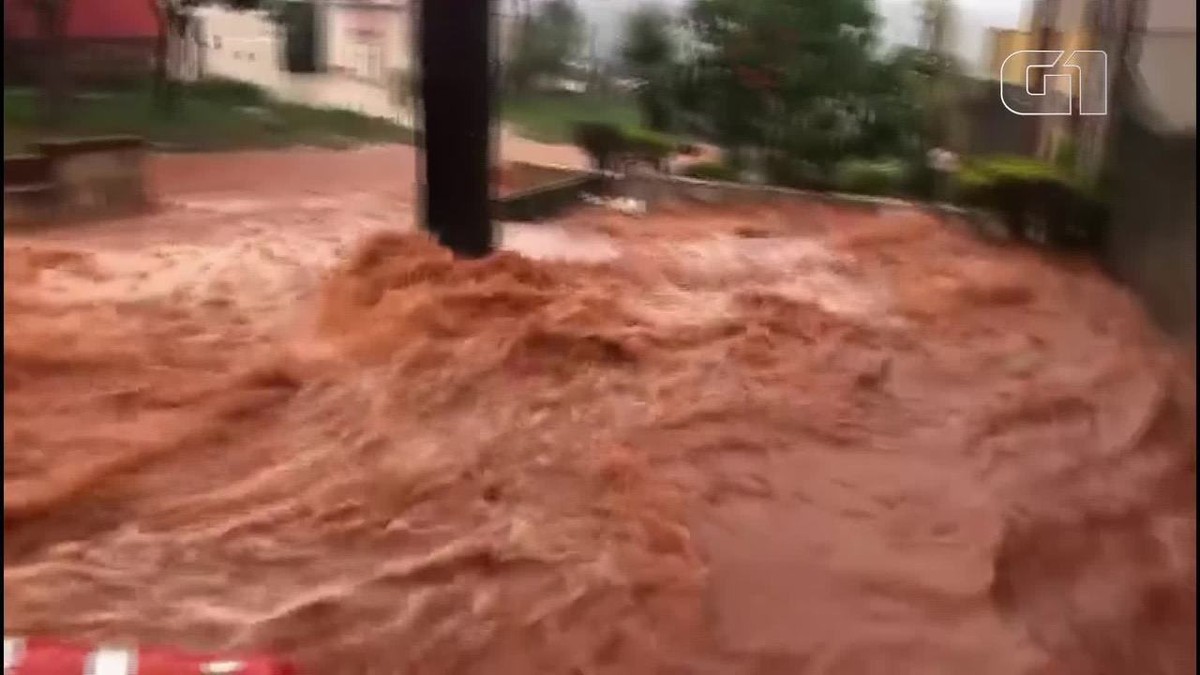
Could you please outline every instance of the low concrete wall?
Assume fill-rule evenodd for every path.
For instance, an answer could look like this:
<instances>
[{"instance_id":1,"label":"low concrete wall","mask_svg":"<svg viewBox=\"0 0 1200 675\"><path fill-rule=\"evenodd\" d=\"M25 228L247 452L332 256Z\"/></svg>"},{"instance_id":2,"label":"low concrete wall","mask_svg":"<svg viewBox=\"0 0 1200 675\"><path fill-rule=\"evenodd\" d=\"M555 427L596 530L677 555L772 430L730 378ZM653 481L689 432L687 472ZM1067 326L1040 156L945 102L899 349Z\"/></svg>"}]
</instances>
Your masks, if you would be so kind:
<instances>
[{"instance_id":1,"label":"low concrete wall","mask_svg":"<svg viewBox=\"0 0 1200 675\"><path fill-rule=\"evenodd\" d=\"M613 176L594 171L571 168L514 163L527 180L531 174L544 184L517 191L494 200L494 217L501 220L534 221L552 217L579 203L583 194L626 197L642 201L649 209L661 203L695 202L710 205L801 203L823 203L875 212L881 209L909 208L922 210L941 216L956 216L975 223L975 215L962 208L948 204L917 202L891 198L811 191L741 183L702 180L653 172L634 172Z\"/></svg>"},{"instance_id":2,"label":"low concrete wall","mask_svg":"<svg viewBox=\"0 0 1200 675\"><path fill-rule=\"evenodd\" d=\"M51 183L53 179L53 168L49 159L42 154L17 154L4 157L4 187L24 187L39 184Z\"/></svg>"},{"instance_id":3,"label":"low concrete wall","mask_svg":"<svg viewBox=\"0 0 1200 675\"><path fill-rule=\"evenodd\" d=\"M493 200L493 216L496 220L519 222L533 222L553 217L578 204L584 194L601 194L607 192L610 181L608 177L600 173L569 168L520 163L512 165L523 173L523 179L536 183L534 186L503 195Z\"/></svg>"},{"instance_id":4,"label":"low concrete wall","mask_svg":"<svg viewBox=\"0 0 1200 675\"><path fill-rule=\"evenodd\" d=\"M958 209L948 206L921 203L889 198L799 190L772 186L705 180L654 173L632 173L621 177L616 183L616 191L622 196L642 200L651 208L658 203L683 201L714 205L765 204L787 202L818 202L871 210L886 208L915 208L962 213Z\"/></svg>"},{"instance_id":5,"label":"low concrete wall","mask_svg":"<svg viewBox=\"0 0 1200 675\"><path fill-rule=\"evenodd\" d=\"M515 189L510 192L514 193L543 186L592 173L591 172L575 168L553 165L542 165L523 162L505 162L503 170L505 182L516 183Z\"/></svg>"},{"instance_id":6,"label":"low concrete wall","mask_svg":"<svg viewBox=\"0 0 1200 675\"><path fill-rule=\"evenodd\" d=\"M18 226L40 222L53 217L54 209L58 199L58 191L53 179L53 168L49 158L39 154L6 155L4 165L4 224Z\"/></svg>"},{"instance_id":7,"label":"low concrete wall","mask_svg":"<svg viewBox=\"0 0 1200 675\"><path fill-rule=\"evenodd\" d=\"M1196 339L1196 136L1192 134L1171 135L1158 132L1127 115L1116 118L1113 162L1120 171L1109 195L1113 205L1112 220L1105 255L1108 268L1141 297L1152 315L1169 334L1188 342Z\"/></svg>"},{"instance_id":8,"label":"low concrete wall","mask_svg":"<svg viewBox=\"0 0 1200 675\"><path fill-rule=\"evenodd\" d=\"M50 221L55 217L58 198L58 192L55 186L50 183L40 185L16 186L6 186L4 194L4 224L6 229L10 227L25 227Z\"/></svg>"},{"instance_id":9,"label":"low concrete wall","mask_svg":"<svg viewBox=\"0 0 1200 675\"><path fill-rule=\"evenodd\" d=\"M145 211L150 202L145 185L144 169L146 145L141 138L124 136L48 141L35 144L38 154L6 158L5 205L5 225L28 225L53 220L69 220L128 215Z\"/></svg>"}]
</instances>

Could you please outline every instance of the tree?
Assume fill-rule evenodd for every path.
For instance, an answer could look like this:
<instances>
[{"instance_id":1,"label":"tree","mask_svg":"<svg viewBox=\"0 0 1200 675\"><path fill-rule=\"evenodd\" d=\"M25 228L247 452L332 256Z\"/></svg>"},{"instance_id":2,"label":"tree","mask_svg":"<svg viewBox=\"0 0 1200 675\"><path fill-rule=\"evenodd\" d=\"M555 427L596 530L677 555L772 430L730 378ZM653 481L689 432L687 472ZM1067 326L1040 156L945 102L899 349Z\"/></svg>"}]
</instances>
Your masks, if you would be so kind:
<instances>
[{"instance_id":1,"label":"tree","mask_svg":"<svg viewBox=\"0 0 1200 675\"><path fill-rule=\"evenodd\" d=\"M953 42L954 20L954 9L950 0L921 0L919 22L921 27L918 45L926 51L941 55L947 55Z\"/></svg>"},{"instance_id":2,"label":"tree","mask_svg":"<svg viewBox=\"0 0 1200 675\"><path fill-rule=\"evenodd\" d=\"M515 52L509 68L509 84L518 91L529 89L538 79L560 75L567 71L567 61L579 52L585 38L585 27L582 15L572 0L548 0L533 11L528 11L518 36Z\"/></svg>"},{"instance_id":3,"label":"tree","mask_svg":"<svg viewBox=\"0 0 1200 675\"><path fill-rule=\"evenodd\" d=\"M626 72L644 81L638 96L644 123L652 129L662 131L669 127L671 76L675 58L676 46L671 30L674 17L659 5L647 3L637 8L625 18L625 38L620 49L621 59Z\"/></svg>"},{"instance_id":4,"label":"tree","mask_svg":"<svg viewBox=\"0 0 1200 675\"><path fill-rule=\"evenodd\" d=\"M690 65L684 90L691 92L693 112L708 119L719 143L735 158L744 151L754 151L766 161L767 169L777 181L795 182L796 173L828 174L834 160L852 150L872 114L870 93L874 64L871 55L875 42L875 17L870 0L695 0L688 11L688 27L698 46L695 62Z\"/></svg>"},{"instance_id":5,"label":"tree","mask_svg":"<svg viewBox=\"0 0 1200 675\"><path fill-rule=\"evenodd\" d=\"M872 112L865 125L856 154L864 157L895 156L908 158L921 155L923 151L922 127L924 111L921 99L917 94L926 88L926 65L925 52L915 47L900 47L876 62L872 69L871 81L868 86Z\"/></svg>"},{"instance_id":6,"label":"tree","mask_svg":"<svg viewBox=\"0 0 1200 675\"><path fill-rule=\"evenodd\" d=\"M920 47L925 51L921 65L926 82L920 94L925 112L925 136L930 146L945 145L952 120L954 104L954 84L960 71L950 52L954 33L954 8L951 0L922 0L920 17L921 29Z\"/></svg>"},{"instance_id":7,"label":"tree","mask_svg":"<svg viewBox=\"0 0 1200 675\"><path fill-rule=\"evenodd\" d=\"M672 63L676 48L670 30L674 18L662 6L655 4L644 4L628 14L625 21L625 37L620 48L620 55L624 65L633 74L644 76Z\"/></svg>"}]
</instances>

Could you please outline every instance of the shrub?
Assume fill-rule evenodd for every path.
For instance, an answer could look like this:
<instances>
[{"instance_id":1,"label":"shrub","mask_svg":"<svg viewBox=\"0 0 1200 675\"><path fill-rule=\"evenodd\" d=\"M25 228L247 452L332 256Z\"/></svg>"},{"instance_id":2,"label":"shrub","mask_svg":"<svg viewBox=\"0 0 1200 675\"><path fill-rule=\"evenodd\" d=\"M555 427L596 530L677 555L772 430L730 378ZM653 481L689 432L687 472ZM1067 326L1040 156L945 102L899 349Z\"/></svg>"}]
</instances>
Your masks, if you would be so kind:
<instances>
[{"instance_id":1,"label":"shrub","mask_svg":"<svg viewBox=\"0 0 1200 675\"><path fill-rule=\"evenodd\" d=\"M617 126L605 123L587 122L575 123L573 134L574 143L588 154L595 168L601 170L612 170L619 154L624 151L625 142L623 133Z\"/></svg>"},{"instance_id":2,"label":"shrub","mask_svg":"<svg viewBox=\"0 0 1200 675\"><path fill-rule=\"evenodd\" d=\"M835 175L835 183L838 189L845 192L868 195L896 195L902 191L905 175L905 167L902 162L895 160L848 160L838 165Z\"/></svg>"},{"instance_id":3,"label":"shrub","mask_svg":"<svg viewBox=\"0 0 1200 675\"><path fill-rule=\"evenodd\" d=\"M939 181L941 177L930 165L928 159L923 153L905 161L905 173L902 190L907 195L913 198L929 200L934 199L946 199L945 195L938 194Z\"/></svg>"},{"instance_id":4,"label":"shrub","mask_svg":"<svg viewBox=\"0 0 1200 675\"><path fill-rule=\"evenodd\" d=\"M640 128L628 128L623 131L624 143L624 152L631 158L647 162L660 167L670 157L675 153L680 144L672 136Z\"/></svg>"},{"instance_id":5,"label":"shrub","mask_svg":"<svg viewBox=\"0 0 1200 675\"><path fill-rule=\"evenodd\" d=\"M992 211L1001 217L1011 237L1018 240L1038 240L1055 246L1096 249L1102 243L1107 219L1107 206L1092 189L1055 165L1030 158L1001 156L972 161L957 174L955 183L956 199L967 205Z\"/></svg>"},{"instance_id":6,"label":"shrub","mask_svg":"<svg viewBox=\"0 0 1200 675\"><path fill-rule=\"evenodd\" d=\"M683 174L688 177L704 180L735 182L740 178L737 170L723 163L717 162L702 162L690 166L684 169Z\"/></svg>"},{"instance_id":7,"label":"shrub","mask_svg":"<svg viewBox=\"0 0 1200 675\"><path fill-rule=\"evenodd\" d=\"M1054 157L1054 166L1063 172L1072 173L1076 170L1078 161L1078 148L1076 142L1071 138L1064 138L1058 145L1055 150Z\"/></svg>"},{"instance_id":8,"label":"shrub","mask_svg":"<svg viewBox=\"0 0 1200 675\"><path fill-rule=\"evenodd\" d=\"M798 160L783 154L767 156L764 166L768 181L774 185L796 189L820 191L832 190L836 187L820 166L813 162Z\"/></svg>"},{"instance_id":9,"label":"shrub","mask_svg":"<svg viewBox=\"0 0 1200 675\"><path fill-rule=\"evenodd\" d=\"M659 168L675 153L687 148L687 144L681 144L674 138L668 135L640 128L631 128L623 129L607 123L582 122L574 124L574 143L587 153L596 167L605 170L613 170L618 159L629 159L647 162Z\"/></svg>"}]
</instances>

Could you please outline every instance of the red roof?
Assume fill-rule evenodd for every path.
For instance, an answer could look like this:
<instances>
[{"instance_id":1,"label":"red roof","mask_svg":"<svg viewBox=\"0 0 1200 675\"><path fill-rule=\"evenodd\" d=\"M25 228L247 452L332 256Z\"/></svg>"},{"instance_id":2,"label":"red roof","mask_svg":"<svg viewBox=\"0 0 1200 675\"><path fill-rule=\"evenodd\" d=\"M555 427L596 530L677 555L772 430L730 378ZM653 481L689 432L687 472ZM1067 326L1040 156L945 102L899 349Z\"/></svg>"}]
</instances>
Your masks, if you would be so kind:
<instances>
[{"instance_id":1,"label":"red roof","mask_svg":"<svg viewBox=\"0 0 1200 675\"><path fill-rule=\"evenodd\" d=\"M68 0L67 37L77 39L83 38L102 39L145 38L157 36L158 26L154 10L155 0ZM31 8L32 0L4 0L4 10L5 38L27 39L38 37L37 24Z\"/></svg>"}]
</instances>

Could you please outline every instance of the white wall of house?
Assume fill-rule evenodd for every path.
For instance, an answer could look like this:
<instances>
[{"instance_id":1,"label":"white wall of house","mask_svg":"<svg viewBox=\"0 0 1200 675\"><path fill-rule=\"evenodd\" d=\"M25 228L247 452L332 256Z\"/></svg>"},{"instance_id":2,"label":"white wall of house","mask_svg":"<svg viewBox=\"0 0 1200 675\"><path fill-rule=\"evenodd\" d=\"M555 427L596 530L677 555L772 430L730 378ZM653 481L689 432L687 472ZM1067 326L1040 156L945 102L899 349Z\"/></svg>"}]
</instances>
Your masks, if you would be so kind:
<instances>
[{"instance_id":1,"label":"white wall of house","mask_svg":"<svg viewBox=\"0 0 1200 675\"><path fill-rule=\"evenodd\" d=\"M236 12L215 5L197 9L203 76L231 78L261 86L282 100L310 105L348 109L411 126L413 121L414 23L413 6L403 0L326 0L318 3L319 50L327 72L305 74L287 73L283 64L283 33L266 12ZM509 15L498 16L496 28L501 61L509 57L517 23Z\"/></svg>"},{"instance_id":2,"label":"white wall of house","mask_svg":"<svg viewBox=\"0 0 1200 675\"><path fill-rule=\"evenodd\" d=\"M288 73L283 62L283 40L281 31L265 12L236 12L219 7L207 6L196 11L201 24L203 76L221 77L247 82L262 87L281 100L311 106L352 110L367 115L386 119L410 127L414 122L410 98L396 97L384 81L377 81L335 68L319 73ZM324 29L326 58L336 57L339 43L328 34L329 19L323 19L321 25Z\"/></svg>"},{"instance_id":3,"label":"white wall of house","mask_svg":"<svg viewBox=\"0 0 1200 675\"><path fill-rule=\"evenodd\" d=\"M327 63L330 69L366 80L384 84L392 72L408 72L411 68L413 49L410 14L407 8L396 4L336 3L327 3L325 30L327 38Z\"/></svg>"},{"instance_id":4,"label":"white wall of house","mask_svg":"<svg viewBox=\"0 0 1200 675\"><path fill-rule=\"evenodd\" d=\"M327 37L327 63L331 68L366 80L379 81L387 79L387 71L410 73L414 70L415 39L415 4L401 0L326 0L324 4L326 20L325 33ZM511 55L519 24L512 13L498 13L494 20L494 31L498 42L497 57L504 63Z\"/></svg>"},{"instance_id":5,"label":"white wall of house","mask_svg":"<svg viewBox=\"0 0 1200 675\"><path fill-rule=\"evenodd\" d=\"M202 62L205 76L223 77L252 83L272 90L280 85L284 75L281 44L278 28L265 12L236 12L218 7L209 6L197 9L196 14L199 24L199 39L204 51Z\"/></svg>"}]
</instances>

